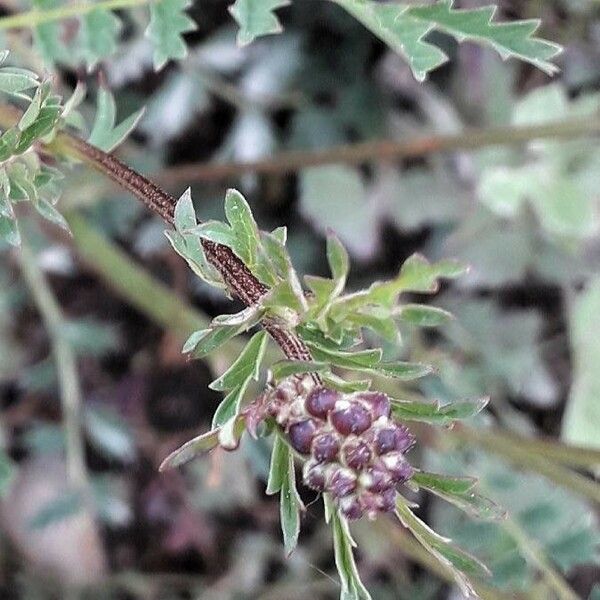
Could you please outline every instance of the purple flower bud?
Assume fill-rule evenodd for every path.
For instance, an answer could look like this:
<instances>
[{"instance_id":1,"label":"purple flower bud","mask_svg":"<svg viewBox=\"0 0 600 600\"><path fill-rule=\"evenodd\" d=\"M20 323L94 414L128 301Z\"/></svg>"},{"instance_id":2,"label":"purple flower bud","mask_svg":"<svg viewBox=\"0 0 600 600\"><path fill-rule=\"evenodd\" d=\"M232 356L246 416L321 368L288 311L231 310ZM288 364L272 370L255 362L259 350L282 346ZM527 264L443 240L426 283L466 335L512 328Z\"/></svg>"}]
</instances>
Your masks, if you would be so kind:
<instances>
[{"instance_id":1,"label":"purple flower bud","mask_svg":"<svg viewBox=\"0 0 600 600\"><path fill-rule=\"evenodd\" d=\"M380 497L381 499L380 510L384 512L391 512L395 510L396 506L396 489L393 487L385 490L381 493Z\"/></svg>"},{"instance_id":2,"label":"purple flower bud","mask_svg":"<svg viewBox=\"0 0 600 600\"><path fill-rule=\"evenodd\" d=\"M358 402L350 403L343 402L344 406L333 411L330 416L332 424L338 432L344 435L356 434L359 435L368 429L371 425L371 418L367 409ZM343 403L340 401L337 406Z\"/></svg>"},{"instance_id":3,"label":"purple flower bud","mask_svg":"<svg viewBox=\"0 0 600 600\"><path fill-rule=\"evenodd\" d=\"M355 396L368 407L371 413L373 420L376 420L381 417L389 417L390 415L391 408L389 399L387 395L381 392L361 392Z\"/></svg>"},{"instance_id":4,"label":"purple flower bud","mask_svg":"<svg viewBox=\"0 0 600 600\"><path fill-rule=\"evenodd\" d=\"M382 465L380 466L376 465L371 468L361 475L361 482L367 490L376 493L380 493L389 488L392 483L391 478L387 470Z\"/></svg>"},{"instance_id":5,"label":"purple flower bud","mask_svg":"<svg viewBox=\"0 0 600 600\"><path fill-rule=\"evenodd\" d=\"M371 452L367 443L361 440L352 440L344 445L343 452L344 459L347 465L353 469L358 470L364 469L370 461L371 457Z\"/></svg>"},{"instance_id":6,"label":"purple flower bud","mask_svg":"<svg viewBox=\"0 0 600 600\"><path fill-rule=\"evenodd\" d=\"M308 460L304 467L303 482L309 487L320 492L324 491L326 483L326 474L324 466Z\"/></svg>"},{"instance_id":7,"label":"purple flower bud","mask_svg":"<svg viewBox=\"0 0 600 600\"><path fill-rule=\"evenodd\" d=\"M313 441L312 448L312 455L318 462L330 462L336 459L339 449L339 444L337 436L333 433L326 433L316 437Z\"/></svg>"},{"instance_id":8,"label":"purple flower bud","mask_svg":"<svg viewBox=\"0 0 600 600\"><path fill-rule=\"evenodd\" d=\"M330 479L327 486L328 491L330 491L334 497L339 498L346 496L352 493L356 487L356 476L350 469L340 468L335 470Z\"/></svg>"},{"instance_id":9,"label":"purple flower bud","mask_svg":"<svg viewBox=\"0 0 600 600\"><path fill-rule=\"evenodd\" d=\"M364 512L359 499L355 496L351 496L342 499L339 504L341 512L347 519L352 520L358 520L363 516Z\"/></svg>"},{"instance_id":10,"label":"purple flower bud","mask_svg":"<svg viewBox=\"0 0 600 600\"><path fill-rule=\"evenodd\" d=\"M317 429L316 423L311 418L294 424L289 429L289 437L292 447L301 454L306 454L310 453L312 441Z\"/></svg>"},{"instance_id":11,"label":"purple flower bud","mask_svg":"<svg viewBox=\"0 0 600 600\"><path fill-rule=\"evenodd\" d=\"M412 476L414 471L411 465L407 462L402 453L398 452L392 452L382 457L381 460L388 472L395 483L402 483L408 480Z\"/></svg>"},{"instance_id":12,"label":"purple flower bud","mask_svg":"<svg viewBox=\"0 0 600 600\"><path fill-rule=\"evenodd\" d=\"M336 391L332 389L320 387L312 391L307 398L305 402L306 410L312 415L319 418L325 419L330 411L335 407L335 403L340 399L340 394Z\"/></svg>"},{"instance_id":13,"label":"purple flower bud","mask_svg":"<svg viewBox=\"0 0 600 600\"><path fill-rule=\"evenodd\" d=\"M386 454L390 452L396 451L404 453L414 444L414 438L406 427L399 425L394 425L378 430L375 436L374 447L376 452L380 455Z\"/></svg>"}]
</instances>

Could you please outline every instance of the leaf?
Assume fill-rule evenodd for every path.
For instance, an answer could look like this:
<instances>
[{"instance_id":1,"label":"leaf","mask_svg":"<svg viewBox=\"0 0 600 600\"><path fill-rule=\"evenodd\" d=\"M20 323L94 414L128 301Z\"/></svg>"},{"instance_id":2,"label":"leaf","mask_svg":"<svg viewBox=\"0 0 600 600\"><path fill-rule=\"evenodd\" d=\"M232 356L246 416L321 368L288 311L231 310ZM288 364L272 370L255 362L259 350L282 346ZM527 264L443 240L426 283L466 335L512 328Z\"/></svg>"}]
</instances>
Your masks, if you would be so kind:
<instances>
[{"instance_id":1,"label":"leaf","mask_svg":"<svg viewBox=\"0 0 600 600\"><path fill-rule=\"evenodd\" d=\"M136 449L133 434L125 420L117 413L106 408L87 408L84 414L84 422L89 439L93 446L108 458L115 459L125 462L130 462L136 457Z\"/></svg>"},{"instance_id":2,"label":"leaf","mask_svg":"<svg viewBox=\"0 0 600 600\"><path fill-rule=\"evenodd\" d=\"M249 383L250 378L247 378L229 392L221 402L213 415L212 426L214 428L225 427L223 426L240 413L241 405Z\"/></svg>"},{"instance_id":3,"label":"leaf","mask_svg":"<svg viewBox=\"0 0 600 600\"><path fill-rule=\"evenodd\" d=\"M306 361L286 360L274 363L271 367L272 374L275 381L280 381L292 375L323 372L329 370L329 365L324 362Z\"/></svg>"},{"instance_id":4,"label":"leaf","mask_svg":"<svg viewBox=\"0 0 600 600\"><path fill-rule=\"evenodd\" d=\"M472 598L477 596L468 578L469 576L486 577L490 575L489 570L475 558L450 543L448 539L441 536L434 531L411 511L405 499L397 495L396 514L404 526L411 531L417 540L444 566L452 571L457 584L465 596Z\"/></svg>"},{"instance_id":5,"label":"leaf","mask_svg":"<svg viewBox=\"0 0 600 600\"><path fill-rule=\"evenodd\" d=\"M191 195L191 188L188 187L178 200L174 212L174 224L177 231L181 233L193 228L197 225L197 219Z\"/></svg>"},{"instance_id":6,"label":"leaf","mask_svg":"<svg viewBox=\"0 0 600 600\"><path fill-rule=\"evenodd\" d=\"M490 500L473 491L477 483L475 479L468 477L454 477L421 471L413 474L411 482L435 494L458 507L472 517L477 519L498 520L506 517L506 512Z\"/></svg>"},{"instance_id":7,"label":"leaf","mask_svg":"<svg viewBox=\"0 0 600 600\"><path fill-rule=\"evenodd\" d=\"M33 37L35 45L39 55L47 66L53 67L56 62L68 64L73 62L72 52L64 40L64 22L56 21L50 21L45 23L41 23L36 26L33 31ZM62 3L61 0L33 0L33 6L40 11L50 11L59 8Z\"/></svg>"},{"instance_id":8,"label":"leaf","mask_svg":"<svg viewBox=\"0 0 600 600\"><path fill-rule=\"evenodd\" d=\"M225 223L219 221L211 220L209 221L203 222L189 230L188 233L192 235L196 235L203 239L224 245L235 251L236 243L236 238L234 233L230 227Z\"/></svg>"},{"instance_id":9,"label":"leaf","mask_svg":"<svg viewBox=\"0 0 600 600\"><path fill-rule=\"evenodd\" d=\"M245 430L245 419L240 419L241 415L235 414L223 424L218 433L219 444L223 449L231 451L238 448L242 435Z\"/></svg>"},{"instance_id":10,"label":"leaf","mask_svg":"<svg viewBox=\"0 0 600 600\"><path fill-rule=\"evenodd\" d=\"M221 391L234 389L248 379L252 378L258 381L260 365L262 361L266 347L267 339L267 333L264 331L260 331L254 334L236 360L222 375L211 383L209 387L214 390Z\"/></svg>"},{"instance_id":11,"label":"leaf","mask_svg":"<svg viewBox=\"0 0 600 600\"><path fill-rule=\"evenodd\" d=\"M238 46L244 46L252 42L258 37L273 34L281 33L283 30L278 18L274 13L275 8L276 9L290 4L289 0L237 0L234 4L230 6L228 10L240 27L236 38Z\"/></svg>"},{"instance_id":12,"label":"leaf","mask_svg":"<svg viewBox=\"0 0 600 600\"><path fill-rule=\"evenodd\" d=\"M97 106L97 110L91 134L87 142L109 153L120 144L136 126L144 112L143 108L132 114L115 127L116 117L116 106L114 98L110 91L101 86L98 91Z\"/></svg>"},{"instance_id":13,"label":"leaf","mask_svg":"<svg viewBox=\"0 0 600 600\"><path fill-rule=\"evenodd\" d=\"M311 346L313 355L317 360L334 364L340 367L351 369L374 369L381 359L382 353L381 349L376 349L362 350L354 352L347 352L339 350L332 350L324 348L307 341L307 343Z\"/></svg>"},{"instance_id":14,"label":"leaf","mask_svg":"<svg viewBox=\"0 0 600 600\"><path fill-rule=\"evenodd\" d=\"M159 468L160 472L183 465L199 455L209 451L216 447L219 443L218 437L219 429L213 429L190 440L174 451L164 459Z\"/></svg>"},{"instance_id":15,"label":"leaf","mask_svg":"<svg viewBox=\"0 0 600 600\"><path fill-rule=\"evenodd\" d=\"M12 95L17 95L21 92L37 87L40 83L37 75L33 72L22 69L14 69L10 67L0 67L0 91Z\"/></svg>"},{"instance_id":16,"label":"leaf","mask_svg":"<svg viewBox=\"0 0 600 600\"><path fill-rule=\"evenodd\" d=\"M327 257L333 279L336 283L336 289L339 288L339 294L345 286L350 267L348 253L340 241L334 233L330 232L327 237Z\"/></svg>"},{"instance_id":17,"label":"leaf","mask_svg":"<svg viewBox=\"0 0 600 600\"><path fill-rule=\"evenodd\" d=\"M196 24L183 12L191 4L191 0L158 0L150 4L150 22L145 34L155 45L153 58L154 67L158 72L170 59L184 59L187 55L187 46L181 34L196 30Z\"/></svg>"},{"instance_id":18,"label":"leaf","mask_svg":"<svg viewBox=\"0 0 600 600\"><path fill-rule=\"evenodd\" d=\"M567 442L591 447L600 448L600 441L598 433L600 426L600 374L598 368L600 361L600 340L597 335L600 330L600 277L595 276L589 283L587 289L579 293L572 305L569 317L569 334L574 363L574 376L562 428L562 438Z\"/></svg>"},{"instance_id":19,"label":"leaf","mask_svg":"<svg viewBox=\"0 0 600 600\"><path fill-rule=\"evenodd\" d=\"M278 492L282 489L289 465L289 448L280 435L275 435L272 449L269 472L266 491L267 495L272 495Z\"/></svg>"},{"instance_id":20,"label":"leaf","mask_svg":"<svg viewBox=\"0 0 600 600\"><path fill-rule=\"evenodd\" d=\"M338 573L340 577L342 589L341 588L340 600L372 600L372 598L362 582L354 559L353 550L354 543L349 533L347 521L341 516L333 505L330 500L326 499L326 511L329 517L334 543L334 549L335 561Z\"/></svg>"},{"instance_id":21,"label":"leaf","mask_svg":"<svg viewBox=\"0 0 600 600\"><path fill-rule=\"evenodd\" d=\"M49 221L57 225L66 231L70 233L70 229L66 220L60 212L50 203L44 199L40 198L36 200L32 200L32 202L39 214Z\"/></svg>"},{"instance_id":22,"label":"leaf","mask_svg":"<svg viewBox=\"0 0 600 600\"><path fill-rule=\"evenodd\" d=\"M212 320L211 325L213 327L219 327L223 326L232 327L239 327L241 331L249 329L258 323L263 315L260 305L251 305L237 313L229 314L219 315Z\"/></svg>"},{"instance_id":23,"label":"leaf","mask_svg":"<svg viewBox=\"0 0 600 600\"><path fill-rule=\"evenodd\" d=\"M300 529L300 513L304 510L304 506L301 500L296 487L296 480L293 455L286 445L287 453L286 465L284 475L281 487L280 500L280 519L284 542L284 546L287 557L291 554L297 545Z\"/></svg>"},{"instance_id":24,"label":"leaf","mask_svg":"<svg viewBox=\"0 0 600 600\"><path fill-rule=\"evenodd\" d=\"M185 343L182 350L183 353L194 352L194 358L201 358L212 352L233 337L237 335L241 331L236 327L224 326L220 326L197 331L192 334Z\"/></svg>"},{"instance_id":25,"label":"leaf","mask_svg":"<svg viewBox=\"0 0 600 600\"><path fill-rule=\"evenodd\" d=\"M256 262L259 244L259 231L251 210L245 198L236 190L228 188L225 199L225 213L235 237L235 246L232 248L248 268L252 270Z\"/></svg>"},{"instance_id":26,"label":"leaf","mask_svg":"<svg viewBox=\"0 0 600 600\"><path fill-rule=\"evenodd\" d=\"M401 307L397 313L401 320L416 326L425 327L435 327L443 324L453 319L453 315L447 311L436 307L418 304L406 304Z\"/></svg>"},{"instance_id":27,"label":"leaf","mask_svg":"<svg viewBox=\"0 0 600 600\"><path fill-rule=\"evenodd\" d=\"M112 11L100 8L96 8L82 15L79 31L79 41L83 56L87 64L88 70L92 70L95 65L102 59L111 55L117 50L117 37L121 28L121 23L119 19Z\"/></svg>"},{"instance_id":28,"label":"leaf","mask_svg":"<svg viewBox=\"0 0 600 600\"><path fill-rule=\"evenodd\" d=\"M531 63L549 74L556 73L557 67L549 60L560 52L560 46L533 36L539 26L539 21L535 20L496 23L492 22L496 9L495 5L472 9L453 9L453 0L440 0L430 5L413 6L383 5L372 1L334 0L407 60L417 80L423 81L429 72L445 62L448 58L438 47L424 40L425 36L435 30L442 31L454 36L459 42L469 41L492 46L505 59L512 57Z\"/></svg>"},{"instance_id":29,"label":"leaf","mask_svg":"<svg viewBox=\"0 0 600 600\"><path fill-rule=\"evenodd\" d=\"M351 393L357 391L365 391L369 390L371 384L371 380L355 380L347 381L331 373L321 375L324 381L328 386L344 393Z\"/></svg>"},{"instance_id":30,"label":"leaf","mask_svg":"<svg viewBox=\"0 0 600 600\"><path fill-rule=\"evenodd\" d=\"M424 377L434 372L433 366L420 363L415 363L400 361L396 361L394 362L380 362L371 370L375 372L404 381L409 381L423 377Z\"/></svg>"},{"instance_id":31,"label":"leaf","mask_svg":"<svg viewBox=\"0 0 600 600\"><path fill-rule=\"evenodd\" d=\"M437 402L422 402L410 400L404 400L392 399L392 412L395 418L402 420L419 421L440 425L448 425L457 420L461 420L469 418L479 413L489 403L489 398L483 398L473 401L452 402L442 406Z\"/></svg>"}]
</instances>

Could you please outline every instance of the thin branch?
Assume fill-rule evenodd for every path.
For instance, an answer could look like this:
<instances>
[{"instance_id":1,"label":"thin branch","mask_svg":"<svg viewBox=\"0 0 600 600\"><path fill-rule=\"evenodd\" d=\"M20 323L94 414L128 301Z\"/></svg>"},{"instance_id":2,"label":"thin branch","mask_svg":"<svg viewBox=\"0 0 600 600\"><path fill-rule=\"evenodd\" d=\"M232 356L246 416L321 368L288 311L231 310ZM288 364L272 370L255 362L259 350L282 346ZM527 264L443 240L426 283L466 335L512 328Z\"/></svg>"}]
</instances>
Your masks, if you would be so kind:
<instances>
[{"instance_id":1,"label":"thin branch","mask_svg":"<svg viewBox=\"0 0 600 600\"><path fill-rule=\"evenodd\" d=\"M61 153L80 160L99 171L132 194L169 224L173 224L176 199L144 176L130 168L114 156L99 149L70 133L60 132L53 142L45 147L53 153ZM202 239L202 244L207 259L218 271L232 293L248 306L258 303L269 290L255 277L241 260L226 246ZM262 325L280 347L287 358L294 360L311 360L311 354L304 342L292 331L283 327L273 319L264 319ZM320 381L319 377L314 373L314 381Z\"/></svg>"},{"instance_id":2,"label":"thin branch","mask_svg":"<svg viewBox=\"0 0 600 600\"><path fill-rule=\"evenodd\" d=\"M512 126L476 129L468 129L461 133L449 135L428 135L405 141L378 141L344 145L320 150L283 152L272 158L257 161L220 163L193 163L164 169L155 176L164 185L186 182L203 181L215 181L238 177L247 173L277 174L293 172L309 167L340 163L354 165L377 161L388 161L425 156L429 154L459 150L473 150L495 145L515 145L538 139L569 139L588 136L600 133L600 119L572 119L540 125L516 127Z\"/></svg>"},{"instance_id":3,"label":"thin branch","mask_svg":"<svg viewBox=\"0 0 600 600\"><path fill-rule=\"evenodd\" d=\"M59 306L43 274L36 263L36 258L23 238L19 255L20 264L23 276L31 291L48 333L56 365L60 387L60 394L66 443L67 470L69 481L73 488L82 492L87 492L88 484L83 437L81 431L81 391L79 382L75 355L71 346L65 337L65 322Z\"/></svg>"},{"instance_id":4,"label":"thin branch","mask_svg":"<svg viewBox=\"0 0 600 600\"><path fill-rule=\"evenodd\" d=\"M0 18L0 30L12 29L26 27L34 27L41 24L54 21L77 17L96 9L111 10L116 10L141 5L148 4L151 0L104 0L96 3L90 2L75 4L69 4L46 10L40 10L36 9L29 11L11 15Z\"/></svg>"}]
</instances>

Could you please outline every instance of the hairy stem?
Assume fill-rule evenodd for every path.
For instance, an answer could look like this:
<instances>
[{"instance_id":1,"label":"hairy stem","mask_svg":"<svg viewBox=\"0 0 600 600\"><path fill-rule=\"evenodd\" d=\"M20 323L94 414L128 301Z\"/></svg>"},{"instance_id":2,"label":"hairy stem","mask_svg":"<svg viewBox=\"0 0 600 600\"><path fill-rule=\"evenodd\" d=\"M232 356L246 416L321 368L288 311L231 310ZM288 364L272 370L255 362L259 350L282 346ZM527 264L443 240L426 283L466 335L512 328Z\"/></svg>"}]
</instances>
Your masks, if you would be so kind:
<instances>
[{"instance_id":1,"label":"hairy stem","mask_svg":"<svg viewBox=\"0 0 600 600\"><path fill-rule=\"evenodd\" d=\"M169 224L173 224L176 199L145 177L132 169L113 156L68 133L61 132L47 148L52 152L61 153L80 160L104 174L120 186L128 191ZM217 269L232 293L248 306L258 303L269 290L249 270L239 258L226 246L202 239L202 245L208 261ZM282 350L285 356L292 360L311 360L310 352L304 343L294 332L279 325L274 319L263 319L263 326ZM321 381L315 373L315 381Z\"/></svg>"},{"instance_id":2,"label":"hairy stem","mask_svg":"<svg viewBox=\"0 0 600 600\"><path fill-rule=\"evenodd\" d=\"M459 150L474 150L489 146L507 144L520 144L537 139L568 139L587 136L600 133L600 119L573 119L532 126L512 126L476 129L468 129L461 133L448 135L429 135L405 141L388 141L384 140L344 145L320 150L283 152L272 158L257 161L225 163L221 164L199 163L177 166L166 169L157 174L157 179L165 184L199 181L215 181L239 176L248 173L278 174L297 171L308 167L339 163L354 165L377 161L417 157L435 153Z\"/></svg>"},{"instance_id":3,"label":"hairy stem","mask_svg":"<svg viewBox=\"0 0 600 600\"><path fill-rule=\"evenodd\" d=\"M83 437L81 431L81 391L77 371L76 357L71 346L65 337L65 321L59 306L42 272L36 262L36 258L23 238L19 255L22 273L26 282L30 289L48 333L56 365L60 387L60 394L66 443L67 470L69 481L73 488L86 493L88 484Z\"/></svg>"},{"instance_id":4,"label":"hairy stem","mask_svg":"<svg viewBox=\"0 0 600 600\"><path fill-rule=\"evenodd\" d=\"M27 27L33 27L45 23L80 16L97 9L108 10L116 10L141 5L148 4L150 0L103 0L99 2L92 2L69 4L46 10L33 10L7 16L0 18L0 30Z\"/></svg>"}]
</instances>

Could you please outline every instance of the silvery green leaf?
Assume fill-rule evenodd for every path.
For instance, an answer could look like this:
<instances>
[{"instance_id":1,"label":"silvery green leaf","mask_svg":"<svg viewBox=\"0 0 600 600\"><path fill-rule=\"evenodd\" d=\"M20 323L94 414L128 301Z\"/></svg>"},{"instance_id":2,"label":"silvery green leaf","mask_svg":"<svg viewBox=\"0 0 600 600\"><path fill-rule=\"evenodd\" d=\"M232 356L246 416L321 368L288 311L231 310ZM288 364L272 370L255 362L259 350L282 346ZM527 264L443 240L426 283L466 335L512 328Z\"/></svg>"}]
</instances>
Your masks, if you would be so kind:
<instances>
[{"instance_id":1,"label":"silvery green leaf","mask_svg":"<svg viewBox=\"0 0 600 600\"><path fill-rule=\"evenodd\" d=\"M144 112L143 108L130 115L119 124L115 126L116 120L116 106L114 98L110 91L101 86L98 91L97 106L97 110L91 134L87 142L107 152L110 152L119 145L136 126Z\"/></svg>"},{"instance_id":2,"label":"silvery green leaf","mask_svg":"<svg viewBox=\"0 0 600 600\"><path fill-rule=\"evenodd\" d=\"M320 373L329 370L329 365L324 362L306 361L288 360L285 360L274 363L271 367L272 374L275 381L280 381L285 378L294 375L308 373Z\"/></svg>"},{"instance_id":3,"label":"silvery green leaf","mask_svg":"<svg viewBox=\"0 0 600 600\"><path fill-rule=\"evenodd\" d=\"M326 498L327 513L332 531L334 544L334 553L337 570L340 577L342 587L340 595L340 600L372 600L372 598L362 582L354 559L353 551L354 543L350 535L347 522L339 513L330 501Z\"/></svg>"},{"instance_id":4,"label":"silvery green leaf","mask_svg":"<svg viewBox=\"0 0 600 600\"><path fill-rule=\"evenodd\" d=\"M481 578L489 576L489 570L475 558L450 543L450 540L441 536L434 531L411 511L407 502L402 496L397 495L396 513L402 524L411 531L417 540L442 564L451 570L458 586L467 598L474 598L478 597L469 579L470 575Z\"/></svg>"},{"instance_id":5,"label":"silvery green leaf","mask_svg":"<svg viewBox=\"0 0 600 600\"><path fill-rule=\"evenodd\" d=\"M474 518L488 520L498 520L506 517L506 511L487 498L474 491L478 480L468 477L455 477L419 471L414 474L410 482L435 494L456 506Z\"/></svg>"},{"instance_id":6,"label":"silvery green leaf","mask_svg":"<svg viewBox=\"0 0 600 600\"><path fill-rule=\"evenodd\" d=\"M15 95L38 86L40 82L37 75L33 72L20 69L14 69L10 67L0 67L0 91L8 94Z\"/></svg>"},{"instance_id":7,"label":"silvery green leaf","mask_svg":"<svg viewBox=\"0 0 600 600\"><path fill-rule=\"evenodd\" d=\"M119 19L112 11L103 9L98 7L81 16L80 22L79 35L79 43L84 58L87 64L89 71L101 60L113 54L117 48L117 38L121 28L121 23Z\"/></svg>"},{"instance_id":8,"label":"silvery green leaf","mask_svg":"<svg viewBox=\"0 0 600 600\"><path fill-rule=\"evenodd\" d=\"M183 233L197 225L197 219L191 195L191 188L188 187L180 197L177 202L174 213L174 222L176 230L180 233Z\"/></svg>"},{"instance_id":9,"label":"silvery green leaf","mask_svg":"<svg viewBox=\"0 0 600 600\"><path fill-rule=\"evenodd\" d=\"M212 352L240 332L237 327L220 326L220 327L209 328L192 333L184 345L182 352L185 353L193 352L194 358L201 358Z\"/></svg>"},{"instance_id":10,"label":"silvery green leaf","mask_svg":"<svg viewBox=\"0 0 600 600\"><path fill-rule=\"evenodd\" d=\"M253 335L234 363L218 378L209 385L210 388L219 391L230 390L234 389L250 378L258 380L260 367L266 347L267 339L267 333L262 330Z\"/></svg>"},{"instance_id":11,"label":"silvery green leaf","mask_svg":"<svg viewBox=\"0 0 600 600\"><path fill-rule=\"evenodd\" d=\"M49 202L43 198L38 198L37 200L33 200L33 204L37 211L46 219L57 225L66 231L70 233L70 229L66 220L60 212Z\"/></svg>"},{"instance_id":12,"label":"silvery green leaf","mask_svg":"<svg viewBox=\"0 0 600 600\"><path fill-rule=\"evenodd\" d=\"M196 24L185 14L185 10L191 4L190 0L158 0L150 4L150 22L146 31L146 36L154 43L154 54L153 58L155 70L161 70L170 59L183 59L187 54L187 46L181 34L196 30Z\"/></svg>"},{"instance_id":13,"label":"silvery green leaf","mask_svg":"<svg viewBox=\"0 0 600 600\"><path fill-rule=\"evenodd\" d=\"M259 323L263 315L260 305L252 305L237 313L220 315L214 318L211 323L211 326L216 327L223 326L238 327L240 331L246 330Z\"/></svg>"},{"instance_id":14,"label":"silvery green leaf","mask_svg":"<svg viewBox=\"0 0 600 600\"><path fill-rule=\"evenodd\" d=\"M336 282L336 296L344 289L350 266L348 254L341 242L333 232L329 232L327 238L327 257L333 280Z\"/></svg>"},{"instance_id":15,"label":"silvery green leaf","mask_svg":"<svg viewBox=\"0 0 600 600\"><path fill-rule=\"evenodd\" d=\"M289 465L288 459L290 452L288 446L283 440L280 435L275 435L271 455L268 480L267 482L266 493L272 495L278 492L282 489Z\"/></svg>"},{"instance_id":16,"label":"silvery green leaf","mask_svg":"<svg viewBox=\"0 0 600 600\"><path fill-rule=\"evenodd\" d=\"M375 365L371 370L380 374L390 377L398 379L402 381L409 381L424 377L434 372L433 366L420 363L415 363L400 361L391 361L389 362L381 362Z\"/></svg>"},{"instance_id":17,"label":"silvery green leaf","mask_svg":"<svg viewBox=\"0 0 600 600\"><path fill-rule=\"evenodd\" d=\"M222 427L233 418L239 414L250 379L249 377L229 391L217 408L213 416L212 423L212 428Z\"/></svg>"},{"instance_id":18,"label":"silvery green leaf","mask_svg":"<svg viewBox=\"0 0 600 600\"><path fill-rule=\"evenodd\" d=\"M280 518L286 554L288 556L292 553L297 544L300 531L300 513L305 509L297 490L296 485L296 479L293 454L286 445L287 453L280 496Z\"/></svg>"},{"instance_id":19,"label":"silvery green leaf","mask_svg":"<svg viewBox=\"0 0 600 600\"><path fill-rule=\"evenodd\" d=\"M229 189L226 194L225 201L225 213L235 239L235 245L233 248L238 256L251 271L256 263L258 250L260 244L258 227L255 221L250 208L244 197L237 190Z\"/></svg>"},{"instance_id":20,"label":"silvery green leaf","mask_svg":"<svg viewBox=\"0 0 600 600\"><path fill-rule=\"evenodd\" d=\"M203 222L188 230L188 235L195 235L207 240L224 245L235 251L236 245L236 238L234 233L228 225L222 222L210 220L210 221Z\"/></svg>"},{"instance_id":21,"label":"silvery green leaf","mask_svg":"<svg viewBox=\"0 0 600 600\"><path fill-rule=\"evenodd\" d=\"M238 24L240 28L237 35L237 42L239 46L244 46L252 42L258 37L273 34L281 33L283 29L273 10L290 4L289 0L236 0L234 4L229 7L229 12Z\"/></svg>"},{"instance_id":22,"label":"silvery green leaf","mask_svg":"<svg viewBox=\"0 0 600 600\"><path fill-rule=\"evenodd\" d=\"M327 349L307 341L311 347L314 358L320 361L332 363L340 367L352 369L369 369L376 368L380 362L382 354L381 349L376 349L362 350L354 352L348 352L339 350Z\"/></svg>"},{"instance_id":23,"label":"silvery green leaf","mask_svg":"<svg viewBox=\"0 0 600 600\"><path fill-rule=\"evenodd\" d=\"M235 450L239 445L243 433L245 429L245 420L238 415L231 417L228 421L223 424L219 431L218 436L220 446L227 450Z\"/></svg>"},{"instance_id":24,"label":"silvery green leaf","mask_svg":"<svg viewBox=\"0 0 600 600\"><path fill-rule=\"evenodd\" d=\"M454 318L452 314L442 309L433 306L417 304L404 304L395 312L401 320L416 326L425 327L435 327L446 323Z\"/></svg>"},{"instance_id":25,"label":"silvery green leaf","mask_svg":"<svg viewBox=\"0 0 600 600\"><path fill-rule=\"evenodd\" d=\"M370 389L371 384L371 380L351 380L349 381L341 378L331 373L326 373L321 375L322 378L327 385L343 393L351 393L357 391L366 391Z\"/></svg>"},{"instance_id":26,"label":"silvery green leaf","mask_svg":"<svg viewBox=\"0 0 600 600\"><path fill-rule=\"evenodd\" d=\"M2 239L11 245L17 247L21 245L21 239L19 230L16 221L13 219L0 214L0 239Z\"/></svg>"},{"instance_id":27,"label":"silvery green leaf","mask_svg":"<svg viewBox=\"0 0 600 600\"><path fill-rule=\"evenodd\" d=\"M401 420L418 421L441 425L448 425L457 420L467 419L479 413L489 403L489 398L483 398L472 401L467 401L453 402L443 405L438 402L433 402L392 399L392 412L395 417Z\"/></svg>"},{"instance_id":28,"label":"silvery green leaf","mask_svg":"<svg viewBox=\"0 0 600 600\"><path fill-rule=\"evenodd\" d=\"M209 451L219 445L218 435L219 429L213 429L190 440L174 451L165 458L159 468L160 472L183 465L199 455Z\"/></svg>"}]
</instances>

